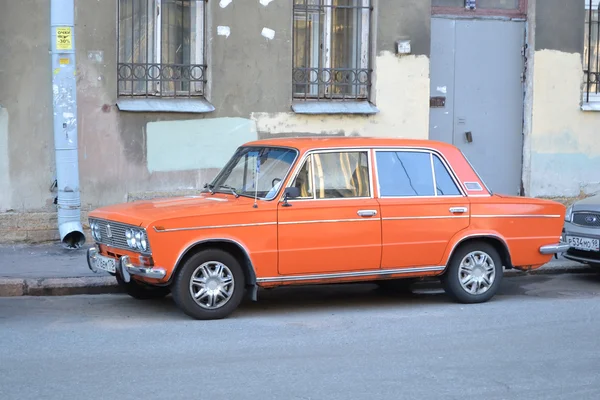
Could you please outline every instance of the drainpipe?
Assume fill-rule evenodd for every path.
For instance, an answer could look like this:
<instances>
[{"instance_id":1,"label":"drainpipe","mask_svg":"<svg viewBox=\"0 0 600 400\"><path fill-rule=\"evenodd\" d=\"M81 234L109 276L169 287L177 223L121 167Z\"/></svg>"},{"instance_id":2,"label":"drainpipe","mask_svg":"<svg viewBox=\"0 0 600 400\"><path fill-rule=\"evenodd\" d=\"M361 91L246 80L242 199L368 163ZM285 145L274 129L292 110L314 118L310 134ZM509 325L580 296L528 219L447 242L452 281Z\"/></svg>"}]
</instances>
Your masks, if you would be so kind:
<instances>
[{"instance_id":1,"label":"drainpipe","mask_svg":"<svg viewBox=\"0 0 600 400\"><path fill-rule=\"evenodd\" d=\"M55 151L58 218L58 227L62 244L65 248L74 249L81 247L85 242L85 237L81 223L78 160L77 125L76 82L74 26L74 0L51 0L51 44L53 96L54 135Z\"/></svg>"}]
</instances>

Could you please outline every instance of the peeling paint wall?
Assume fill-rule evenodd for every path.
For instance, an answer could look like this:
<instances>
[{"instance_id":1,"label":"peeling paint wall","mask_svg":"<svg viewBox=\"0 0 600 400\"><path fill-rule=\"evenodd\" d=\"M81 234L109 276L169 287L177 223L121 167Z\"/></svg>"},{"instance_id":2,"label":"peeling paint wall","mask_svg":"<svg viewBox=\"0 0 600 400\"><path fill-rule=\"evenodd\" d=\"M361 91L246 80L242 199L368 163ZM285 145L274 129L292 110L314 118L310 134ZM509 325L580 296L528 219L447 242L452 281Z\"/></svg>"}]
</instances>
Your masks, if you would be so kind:
<instances>
[{"instance_id":1,"label":"peeling paint wall","mask_svg":"<svg viewBox=\"0 0 600 400\"><path fill-rule=\"evenodd\" d=\"M533 196L556 197L577 197L581 192L588 194L600 191L600 114L595 112L585 112L580 110L581 92L583 74L581 54L560 52L556 50L539 50L535 55L533 115L531 153L531 174L530 191Z\"/></svg>"},{"instance_id":2,"label":"peeling paint wall","mask_svg":"<svg viewBox=\"0 0 600 400\"><path fill-rule=\"evenodd\" d=\"M291 112L275 113L266 113L256 112L251 114L251 118L256 121L258 131L261 137L290 132L304 132L314 134L338 134L383 137L398 137L427 139L429 135L428 131L429 117L429 57L421 55L397 56L389 52L383 52L376 59L377 76L375 89L377 106L381 112L371 116L340 115L336 116L314 115L299 115Z\"/></svg>"},{"instance_id":3,"label":"peeling paint wall","mask_svg":"<svg viewBox=\"0 0 600 400\"><path fill-rule=\"evenodd\" d=\"M371 116L332 115L308 116L292 114L292 0L208 1L207 7L205 44L208 67L206 97L216 109L210 113L123 112L117 108L116 25L117 1L77 0L75 4L78 114L77 119L81 197L84 210L128 200L132 193L173 192L198 188L211 179L230 156L236 146L254 138L276 135L297 136L311 134L359 135L426 138L428 134L430 0L376 0L372 29L372 45L374 73L373 101L381 112ZM50 54L50 9L47 1L24 0L4 2L0 17L0 53L10 55L0 66L0 147L0 216L4 209L22 213L52 213L57 209L53 202L57 192L51 188L55 171L52 124L52 92ZM396 40L411 40L413 54L401 56L393 54Z\"/></svg>"},{"instance_id":4,"label":"peeling paint wall","mask_svg":"<svg viewBox=\"0 0 600 400\"><path fill-rule=\"evenodd\" d=\"M534 196L549 197L574 197L583 194L591 194L600 191L600 142L599 137L600 113L581 111L582 90L584 77L582 57L584 40L585 13L584 1L538 0L536 11L535 59L533 77L533 104L530 146L530 176L527 194Z\"/></svg>"},{"instance_id":5,"label":"peeling paint wall","mask_svg":"<svg viewBox=\"0 0 600 400\"><path fill-rule=\"evenodd\" d=\"M11 200L10 195L9 156L8 137L8 130L9 118L7 110L0 105L0 212L3 212L10 208L10 204Z\"/></svg>"}]
</instances>

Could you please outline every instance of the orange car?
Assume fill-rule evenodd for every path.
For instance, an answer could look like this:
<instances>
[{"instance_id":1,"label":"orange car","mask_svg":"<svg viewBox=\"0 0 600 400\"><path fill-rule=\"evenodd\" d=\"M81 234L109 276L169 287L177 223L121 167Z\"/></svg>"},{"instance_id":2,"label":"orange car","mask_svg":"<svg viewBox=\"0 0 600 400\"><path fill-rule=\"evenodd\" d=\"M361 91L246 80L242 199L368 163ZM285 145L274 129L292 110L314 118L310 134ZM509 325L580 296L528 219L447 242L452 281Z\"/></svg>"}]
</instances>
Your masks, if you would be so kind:
<instances>
[{"instance_id":1,"label":"orange car","mask_svg":"<svg viewBox=\"0 0 600 400\"><path fill-rule=\"evenodd\" d=\"M240 147L214 180L195 196L141 201L104 207L90 213L90 226L96 245L88 250L88 264L92 271L104 270L114 275L128 294L139 299L161 297L171 293L177 305L189 316L199 319L219 319L229 315L237 308L246 292L256 301L258 287L354 282L375 282L381 285L402 287L416 278L439 277L447 293L460 303L476 303L488 301L497 292L505 267L525 270L538 268L549 261L553 254L566 251L570 246L559 241L566 209L561 203L545 200L492 194L458 148L448 144L425 140L388 139L336 137L259 140Z\"/></svg>"}]
</instances>

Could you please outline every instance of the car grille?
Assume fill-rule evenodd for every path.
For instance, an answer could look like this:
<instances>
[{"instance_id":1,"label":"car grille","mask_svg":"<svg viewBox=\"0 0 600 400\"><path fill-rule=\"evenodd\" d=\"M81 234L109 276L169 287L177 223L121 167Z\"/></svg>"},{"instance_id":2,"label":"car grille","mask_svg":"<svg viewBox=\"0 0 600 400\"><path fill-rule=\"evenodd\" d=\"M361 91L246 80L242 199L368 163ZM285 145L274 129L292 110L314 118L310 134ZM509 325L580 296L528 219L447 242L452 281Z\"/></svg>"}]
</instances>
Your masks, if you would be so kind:
<instances>
[{"instance_id":1,"label":"car grille","mask_svg":"<svg viewBox=\"0 0 600 400\"><path fill-rule=\"evenodd\" d=\"M600 261L600 252L579 250L571 248L567 252L567 254L572 256L577 257L588 259L596 260Z\"/></svg>"},{"instance_id":2,"label":"car grille","mask_svg":"<svg viewBox=\"0 0 600 400\"><path fill-rule=\"evenodd\" d=\"M97 219L90 219L90 223L95 221L98 225L101 233L101 238L98 242L112 247L135 251L128 246L125 233L128 228L141 229L133 225L129 225L116 222ZM143 253L151 253L150 244L146 236L147 246L147 250ZM108 238L108 226L110 226L111 236L113 237Z\"/></svg>"},{"instance_id":3,"label":"car grille","mask_svg":"<svg viewBox=\"0 0 600 400\"><path fill-rule=\"evenodd\" d=\"M600 228L600 214L594 213L583 213L573 213L573 223L577 225L591 227L595 227Z\"/></svg>"}]
</instances>

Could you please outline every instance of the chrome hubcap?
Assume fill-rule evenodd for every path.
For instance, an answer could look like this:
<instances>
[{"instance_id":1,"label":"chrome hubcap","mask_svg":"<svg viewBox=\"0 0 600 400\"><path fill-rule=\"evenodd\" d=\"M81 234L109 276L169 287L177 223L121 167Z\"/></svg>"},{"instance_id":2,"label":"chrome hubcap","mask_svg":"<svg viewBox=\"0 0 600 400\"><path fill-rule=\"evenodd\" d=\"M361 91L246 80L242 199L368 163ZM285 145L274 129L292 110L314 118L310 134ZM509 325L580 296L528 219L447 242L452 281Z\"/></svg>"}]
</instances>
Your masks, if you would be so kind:
<instances>
[{"instance_id":1,"label":"chrome hubcap","mask_svg":"<svg viewBox=\"0 0 600 400\"><path fill-rule=\"evenodd\" d=\"M234 290L235 284L233 275L230 269L225 265L219 262L213 261L209 261L199 266L192 275L190 283L190 293L197 304L204 309L217 309L224 306L230 300Z\"/></svg>"},{"instance_id":2,"label":"chrome hubcap","mask_svg":"<svg viewBox=\"0 0 600 400\"><path fill-rule=\"evenodd\" d=\"M458 273L459 277L459 281L463 289L467 292L474 295L479 295L487 292L495 281L496 273L494 261L489 255L481 251L474 251L465 256L461 262Z\"/></svg>"}]
</instances>

